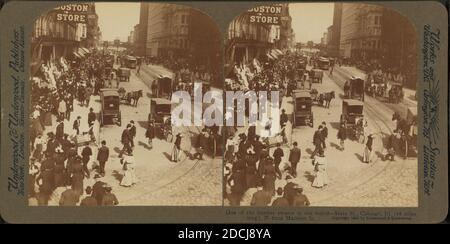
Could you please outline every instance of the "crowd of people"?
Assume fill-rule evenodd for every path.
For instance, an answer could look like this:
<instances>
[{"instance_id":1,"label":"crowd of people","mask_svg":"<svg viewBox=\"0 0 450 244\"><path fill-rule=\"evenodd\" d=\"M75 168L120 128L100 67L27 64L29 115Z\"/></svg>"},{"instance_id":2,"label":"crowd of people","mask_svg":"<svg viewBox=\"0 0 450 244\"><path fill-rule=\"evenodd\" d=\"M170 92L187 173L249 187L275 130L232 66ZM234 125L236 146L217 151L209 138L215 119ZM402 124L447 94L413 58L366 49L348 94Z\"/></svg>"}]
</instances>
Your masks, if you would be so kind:
<instances>
[{"instance_id":1,"label":"crowd of people","mask_svg":"<svg viewBox=\"0 0 450 244\"><path fill-rule=\"evenodd\" d=\"M36 200L38 205L47 205L54 196L60 194L59 204L64 206L79 205L99 205L117 205L118 201L112 192L112 187L100 180L105 175L105 165L109 157L109 150L105 141L98 141L99 129L99 122L96 114L91 106L87 115L83 120L88 120L85 126L82 121L82 116L78 116L73 120L72 131L66 131L64 124L71 122L71 115L77 102L80 107L89 107L91 96L99 94L100 89L104 87L104 82L110 77L104 70L106 62L105 57L102 53L92 51L90 55L82 60L70 62L63 58L42 64L41 68L32 80L32 84L30 136L30 161L29 173L30 177L29 194L30 200ZM91 142L98 146L97 160L98 164L88 167L93 153L90 146ZM93 172L96 183L85 188L85 179L91 178ZM132 160L124 159L125 163ZM92 201L91 197L97 200Z\"/></svg>"}]
</instances>

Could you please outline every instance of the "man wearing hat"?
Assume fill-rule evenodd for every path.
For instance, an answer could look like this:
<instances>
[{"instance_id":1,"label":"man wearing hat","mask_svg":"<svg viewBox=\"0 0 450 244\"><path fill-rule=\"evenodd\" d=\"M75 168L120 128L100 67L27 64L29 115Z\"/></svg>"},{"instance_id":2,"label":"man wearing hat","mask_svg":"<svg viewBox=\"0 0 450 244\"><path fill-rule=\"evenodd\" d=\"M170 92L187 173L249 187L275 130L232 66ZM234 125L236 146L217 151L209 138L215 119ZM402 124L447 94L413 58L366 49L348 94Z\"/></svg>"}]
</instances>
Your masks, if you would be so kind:
<instances>
[{"instance_id":1,"label":"man wearing hat","mask_svg":"<svg viewBox=\"0 0 450 244\"><path fill-rule=\"evenodd\" d=\"M251 202L251 206L267 206L271 201L272 196L271 195L269 192L265 191L261 185L260 184L257 188L257 191L253 194Z\"/></svg>"},{"instance_id":2,"label":"man wearing hat","mask_svg":"<svg viewBox=\"0 0 450 244\"><path fill-rule=\"evenodd\" d=\"M130 141L130 133L129 131L131 127L131 124L127 124L126 128L123 130L121 138L121 141L123 145L123 147L120 153L119 152L119 157L122 157L123 153L126 152L131 152Z\"/></svg>"},{"instance_id":3,"label":"man wearing hat","mask_svg":"<svg viewBox=\"0 0 450 244\"><path fill-rule=\"evenodd\" d=\"M92 194L91 196L96 199L97 203L97 205L101 205L105 194L105 187L106 183L101 181L101 176L97 174L94 177L95 182L93 186L92 187Z\"/></svg>"},{"instance_id":4,"label":"man wearing hat","mask_svg":"<svg viewBox=\"0 0 450 244\"><path fill-rule=\"evenodd\" d=\"M302 188L297 185L295 187L294 185L295 192L295 196L293 202L293 206L296 207L302 207L309 206L310 204L309 199L303 193L303 188Z\"/></svg>"},{"instance_id":5,"label":"man wearing hat","mask_svg":"<svg viewBox=\"0 0 450 244\"><path fill-rule=\"evenodd\" d=\"M98 162L99 160L99 164L100 168L99 173L104 176L105 174L105 165L108 160L109 156L109 149L106 145L106 141L104 139L101 143L101 147L98 149L97 158Z\"/></svg>"},{"instance_id":6,"label":"man wearing hat","mask_svg":"<svg viewBox=\"0 0 450 244\"><path fill-rule=\"evenodd\" d=\"M81 200L80 205L81 206L98 206L97 200L92 196L91 197L92 189L90 186L88 186L85 191L87 196L83 199Z\"/></svg>"},{"instance_id":7,"label":"man wearing hat","mask_svg":"<svg viewBox=\"0 0 450 244\"><path fill-rule=\"evenodd\" d=\"M180 159L181 153L180 155L181 149L181 144L182 134L180 133L178 133L175 140L172 152L172 157L171 157L173 162L178 162Z\"/></svg>"},{"instance_id":8,"label":"man wearing hat","mask_svg":"<svg viewBox=\"0 0 450 244\"><path fill-rule=\"evenodd\" d=\"M313 159L316 154L321 150L322 150L322 140L323 142L322 136L322 132L322 128L323 128L321 124L315 132L313 138L313 143L315 147L315 148L311 156L311 159Z\"/></svg>"},{"instance_id":9,"label":"man wearing hat","mask_svg":"<svg viewBox=\"0 0 450 244\"><path fill-rule=\"evenodd\" d=\"M60 142L62 142L64 134L64 124L63 119L59 119L58 122L58 126L57 124L55 135L56 133L56 139Z\"/></svg>"},{"instance_id":10,"label":"man wearing hat","mask_svg":"<svg viewBox=\"0 0 450 244\"><path fill-rule=\"evenodd\" d=\"M297 147L299 143L295 142L293 143L293 147L290 151L289 158L291 172L290 172L293 177L296 177L297 175L297 165L300 160L301 156L301 150Z\"/></svg>"},{"instance_id":11,"label":"man wearing hat","mask_svg":"<svg viewBox=\"0 0 450 244\"><path fill-rule=\"evenodd\" d=\"M96 115L93 111L93 108L91 106L90 111L88 114L88 127L90 127L96 119Z\"/></svg>"},{"instance_id":12,"label":"man wearing hat","mask_svg":"<svg viewBox=\"0 0 450 244\"><path fill-rule=\"evenodd\" d=\"M59 202L59 206L76 206L76 205L79 201L79 197L80 195L75 191L69 187L62 193Z\"/></svg>"},{"instance_id":13,"label":"man wearing hat","mask_svg":"<svg viewBox=\"0 0 450 244\"><path fill-rule=\"evenodd\" d=\"M129 130L130 142L131 148L134 148L134 139L136 135L136 129L135 124L133 120L130 121L131 126Z\"/></svg>"},{"instance_id":14,"label":"man wearing hat","mask_svg":"<svg viewBox=\"0 0 450 244\"><path fill-rule=\"evenodd\" d=\"M105 185L105 194L103 197L101 206L114 206L119 204L119 202L116 196L112 192L112 188L109 184Z\"/></svg>"},{"instance_id":15,"label":"man wearing hat","mask_svg":"<svg viewBox=\"0 0 450 244\"><path fill-rule=\"evenodd\" d=\"M284 197L283 196L283 188L279 187L278 187L276 191L278 197L273 201L272 206L286 207L290 205L289 204L288 200Z\"/></svg>"},{"instance_id":16,"label":"man wearing hat","mask_svg":"<svg viewBox=\"0 0 450 244\"><path fill-rule=\"evenodd\" d=\"M77 118L74 122L73 125L73 129L76 130L76 134L78 135L80 134L80 130L79 130L81 123L81 116L77 116Z\"/></svg>"}]
</instances>

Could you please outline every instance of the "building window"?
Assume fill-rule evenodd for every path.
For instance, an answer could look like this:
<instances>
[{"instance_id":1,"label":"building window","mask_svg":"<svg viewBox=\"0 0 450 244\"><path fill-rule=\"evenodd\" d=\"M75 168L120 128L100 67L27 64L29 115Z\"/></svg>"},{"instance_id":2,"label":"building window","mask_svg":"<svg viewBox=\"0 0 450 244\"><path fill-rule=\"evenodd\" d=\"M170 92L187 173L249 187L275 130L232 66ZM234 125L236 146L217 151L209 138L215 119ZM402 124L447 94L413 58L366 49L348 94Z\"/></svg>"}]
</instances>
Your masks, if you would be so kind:
<instances>
[{"instance_id":1,"label":"building window","mask_svg":"<svg viewBox=\"0 0 450 244\"><path fill-rule=\"evenodd\" d=\"M181 23L184 24L186 23L186 15L181 15Z\"/></svg>"}]
</instances>

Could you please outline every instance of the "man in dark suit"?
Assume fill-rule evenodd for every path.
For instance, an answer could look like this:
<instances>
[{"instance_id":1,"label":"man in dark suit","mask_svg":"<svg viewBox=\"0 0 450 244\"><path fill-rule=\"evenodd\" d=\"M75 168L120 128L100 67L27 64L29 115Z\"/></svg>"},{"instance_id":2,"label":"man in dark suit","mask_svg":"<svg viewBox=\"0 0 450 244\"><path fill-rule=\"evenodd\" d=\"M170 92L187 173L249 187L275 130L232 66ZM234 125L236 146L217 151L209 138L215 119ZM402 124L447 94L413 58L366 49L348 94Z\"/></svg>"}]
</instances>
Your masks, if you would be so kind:
<instances>
[{"instance_id":1,"label":"man in dark suit","mask_svg":"<svg viewBox=\"0 0 450 244\"><path fill-rule=\"evenodd\" d=\"M285 207L289 206L289 204L288 200L284 197L283 196L283 189L280 187L278 187L276 192L278 197L273 201L272 206L276 206Z\"/></svg>"},{"instance_id":2,"label":"man in dark suit","mask_svg":"<svg viewBox=\"0 0 450 244\"><path fill-rule=\"evenodd\" d=\"M61 195L59 203L60 206L76 206L79 200L79 196L77 192L70 188L67 188Z\"/></svg>"},{"instance_id":3,"label":"man in dark suit","mask_svg":"<svg viewBox=\"0 0 450 244\"><path fill-rule=\"evenodd\" d=\"M303 207L311 205L307 197L303 193L303 189L297 186L295 187L296 193L296 194L293 201L293 206L296 207Z\"/></svg>"},{"instance_id":4,"label":"man in dark suit","mask_svg":"<svg viewBox=\"0 0 450 244\"><path fill-rule=\"evenodd\" d=\"M271 201L271 194L268 192L263 190L263 187L259 186L258 186L257 190L258 191L253 194L251 202L251 206L267 206Z\"/></svg>"},{"instance_id":5,"label":"man in dark suit","mask_svg":"<svg viewBox=\"0 0 450 244\"><path fill-rule=\"evenodd\" d=\"M83 149L81 154L82 156L83 167L83 171L84 171L87 178L90 178L90 173L87 166L90 160L90 156L92 156L92 149L88 146L90 145L86 145Z\"/></svg>"},{"instance_id":6,"label":"man in dark suit","mask_svg":"<svg viewBox=\"0 0 450 244\"><path fill-rule=\"evenodd\" d=\"M111 192L112 190L111 186L107 185L105 187L105 195L103 196L102 205L103 206L114 206L119 204L119 202L116 196Z\"/></svg>"},{"instance_id":7,"label":"man in dark suit","mask_svg":"<svg viewBox=\"0 0 450 244\"><path fill-rule=\"evenodd\" d=\"M132 148L134 148L134 139L136 135L136 128L133 120L130 121L131 126L129 130L130 140L131 149Z\"/></svg>"},{"instance_id":8,"label":"man in dark suit","mask_svg":"<svg viewBox=\"0 0 450 244\"><path fill-rule=\"evenodd\" d=\"M297 175L297 165L300 160L301 156L301 150L296 146L298 146L297 142L293 142L293 147L290 151L289 157L289 161L291 164L291 175L294 177L298 176Z\"/></svg>"},{"instance_id":9,"label":"man in dark suit","mask_svg":"<svg viewBox=\"0 0 450 244\"><path fill-rule=\"evenodd\" d=\"M56 138L61 144L64 134L64 125L63 120L60 120L56 128Z\"/></svg>"},{"instance_id":10,"label":"man in dark suit","mask_svg":"<svg viewBox=\"0 0 450 244\"><path fill-rule=\"evenodd\" d=\"M73 129L76 130L76 134L79 135L80 133L79 129L81 122L81 116L78 116L76 120L74 121L73 125Z\"/></svg>"},{"instance_id":11,"label":"man in dark suit","mask_svg":"<svg viewBox=\"0 0 450 244\"><path fill-rule=\"evenodd\" d=\"M90 111L88 114L88 127L89 125L89 128L96 119L96 115L93 111L93 109L91 106Z\"/></svg>"},{"instance_id":12,"label":"man in dark suit","mask_svg":"<svg viewBox=\"0 0 450 244\"><path fill-rule=\"evenodd\" d=\"M315 147L315 148L311 156L311 159L313 159L316 154L321 150L322 150L322 143L323 139L322 138L322 134L321 129L322 131L322 125L321 125L317 128L319 129L315 131L313 138L313 143Z\"/></svg>"},{"instance_id":13,"label":"man in dark suit","mask_svg":"<svg viewBox=\"0 0 450 244\"><path fill-rule=\"evenodd\" d=\"M104 176L105 174L105 165L108 160L109 156L109 149L106 145L106 141L104 139L101 143L102 146L98 149L97 160L99 161L100 171L99 173Z\"/></svg>"},{"instance_id":14,"label":"man in dark suit","mask_svg":"<svg viewBox=\"0 0 450 244\"><path fill-rule=\"evenodd\" d=\"M103 198L105 194L105 189L106 183L101 181L99 175L95 175L94 177L95 181L96 181L92 187L92 197L96 199L98 205L100 206L102 204Z\"/></svg>"},{"instance_id":15,"label":"man in dark suit","mask_svg":"<svg viewBox=\"0 0 450 244\"><path fill-rule=\"evenodd\" d=\"M282 160L282 158L284 155L284 153L282 149L281 148L281 144L279 143L277 143L277 147L274 152L273 155L275 167L275 170L279 179L281 179L282 174L279 168L279 166Z\"/></svg>"},{"instance_id":16,"label":"man in dark suit","mask_svg":"<svg viewBox=\"0 0 450 244\"><path fill-rule=\"evenodd\" d=\"M97 206L98 204L96 199L92 196L91 197L92 189L90 186L88 186L85 191L87 196L81 201L80 206Z\"/></svg>"},{"instance_id":17,"label":"man in dark suit","mask_svg":"<svg viewBox=\"0 0 450 244\"><path fill-rule=\"evenodd\" d=\"M326 147L326 143L325 141L328 135L328 128L326 127L326 123L324 122L322 122L322 127L323 127L321 131L322 139L321 137L322 141L322 148L325 149Z\"/></svg>"},{"instance_id":18,"label":"man in dark suit","mask_svg":"<svg viewBox=\"0 0 450 244\"><path fill-rule=\"evenodd\" d=\"M121 138L121 142L123 145L123 147L119 154L119 157L122 157L123 153L126 152L131 152L130 141L130 135L129 131L131 127L131 126L129 123L124 130L123 130Z\"/></svg>"}]
</instances>

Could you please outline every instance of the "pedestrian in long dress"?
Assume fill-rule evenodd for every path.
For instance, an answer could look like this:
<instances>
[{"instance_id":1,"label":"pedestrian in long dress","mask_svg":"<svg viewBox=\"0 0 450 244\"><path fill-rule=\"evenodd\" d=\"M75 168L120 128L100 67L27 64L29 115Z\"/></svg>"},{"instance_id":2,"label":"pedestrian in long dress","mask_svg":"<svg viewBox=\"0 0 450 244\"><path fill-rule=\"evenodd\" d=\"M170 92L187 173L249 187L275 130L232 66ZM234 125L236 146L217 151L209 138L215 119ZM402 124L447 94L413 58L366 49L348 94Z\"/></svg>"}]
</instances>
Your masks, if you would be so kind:
<instances>
[{"instance_id":1,"label":"pedestrian in long dress","mask_svg":"<svg viewBox=\"0 0 450 244\"><path fill-rule=\"evenodd\" d=\"M313 163L314 166L315 176L312 186L317 188L321 188L327 185L328 185L327 163L327 161L323 151L320 151L318 155L314 158Z\"/></svg>"},{"instance_id":2,"label":"pedestrian in long dress","mask_svg":"<svg viewBox=\"0 0 450 244\"><path fill-rule=\"evenodd\" d=\"M364 151L363 162L366 163L370 163L371 161L372 152L373 140L373 136L371 133L367 138L367 140Z\"/></svg>"},{"instance_id":3,"label":"pedestrian in long dress","mask_svg":"<svg viewBox=\"0 0 450 244\"><path fill-rule=\"evenodd\" d=\"M124 174L122 179L120 183L121 186L125 186L128 187L133 185L137 183L137 178L135 172L135 159L132 153L127 153L129 154L125 154L124 158L120 160L123 166Z\"/></svg>"}]
</instances>

